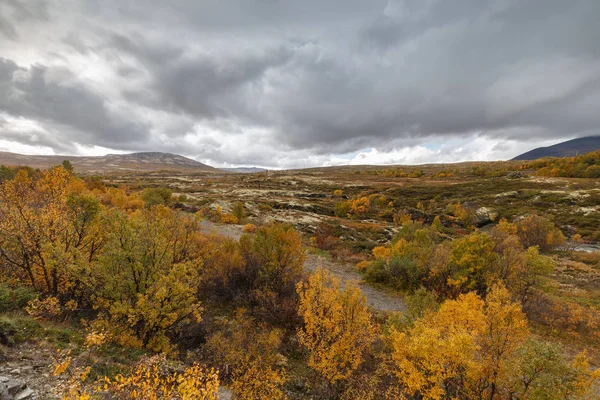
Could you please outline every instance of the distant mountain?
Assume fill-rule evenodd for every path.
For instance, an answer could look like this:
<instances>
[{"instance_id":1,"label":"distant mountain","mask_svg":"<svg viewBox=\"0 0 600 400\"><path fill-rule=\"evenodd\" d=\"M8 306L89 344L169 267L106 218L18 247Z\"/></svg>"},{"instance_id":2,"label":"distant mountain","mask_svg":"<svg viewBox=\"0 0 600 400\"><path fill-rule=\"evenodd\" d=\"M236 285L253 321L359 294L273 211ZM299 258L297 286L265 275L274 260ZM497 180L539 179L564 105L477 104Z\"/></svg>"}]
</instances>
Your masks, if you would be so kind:
<instances>
[{"instance_id":1,"label":"distant mountain","mask_svg":"<svg viewBox=\"0 0 600 400\"><path fill-rule=\"evenodd\" d=\"M255 167L241 167L237 168L220 168L221 170L229 172L240 173L256 173L263 172L267 171L267 169Z\"/></svg>"},{"instance_id":2,"label":"distant mountain","mask_svg":"<svg viewBox=\"0 0 600 400\"><path fill-rule=\"evenodd\" d=\"M575 139L559 143L555 145L546 147L540 147L527 152L512 159L514 160L533 160L546 157L569 157L587 153L593 151L600 150L600 136L589 136Z\"/></svg>"},{"instance_id":3,"label":"distant mountain","mask_svg":"<svg viewBox=\"0 0 600 400\"><path fill-rule=\"evenodd\" d=\"M69 160L77 173L96 173L100 174L133 171L157 171L161 170L168 171L193 172L219 172L219 170L194 160L175 154L156 152L144 152L128 154L110 154L103 156L62 156L24 155L6 152L0 152L0 164L10 166L29 166L35 168L47 168L61 164L63 160Z\"/></svg>"}]
</instances>

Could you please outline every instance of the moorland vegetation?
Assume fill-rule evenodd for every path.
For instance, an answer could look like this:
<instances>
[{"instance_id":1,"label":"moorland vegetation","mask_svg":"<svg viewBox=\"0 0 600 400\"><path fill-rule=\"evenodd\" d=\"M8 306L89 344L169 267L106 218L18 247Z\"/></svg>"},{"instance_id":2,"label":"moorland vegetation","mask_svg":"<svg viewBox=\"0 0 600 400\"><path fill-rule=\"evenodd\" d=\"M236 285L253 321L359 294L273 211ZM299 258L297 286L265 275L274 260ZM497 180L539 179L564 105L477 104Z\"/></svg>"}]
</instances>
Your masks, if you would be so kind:
<instances>
[{"instance_id":1,"label":"moorland vegetation","mask_svg":"<svg viewBox=\"0 0 600 400\"><path fill-rule=\"evenodd\" d=\"M570 252L568 245L593 238L593 230L565 234L549 215L533 212L516 217L499 201L497 213L485 213L453 196L430 196L404 185L399 189L315 184L330 196L306 196L326 218L302 233L302 227L258 217L278 209L282 203L266 203L254 208L238 197L227 204L199 199L197 192L183 192L177 185L111 184L110 178L79 177L68 164L45 170L2 167L0 173L0 343L6 350L26 342L59 349L53 362L57 394L66 399L121 398L216 399L219 388L228 388L236 399L402 399L589 399L598 396L597 344L600 330L596 285L592 281L585 295L564 296L558 291L564 265L578 266L594 276L600 267L599 254ZM322 267L311 273L305 269L307 255L314 252L355 267L373 287L400 293L407 302L403 313L389 313L369 307L357 282L347 282ZM540 177L557 168L584 172L580 175L570 172L563 176L587 176L597 154L585 159L549 160L495 170L486 166L465 173L519 185L522 179L508 174L533 168ZM209 233L201 227L203 220L240 225L240 239ZM265 173L255 178L224 176L223 181L266 178L257 184L270 187L276 183ZM454 179L463 172L421 172L436 180ZM209 191L222 183L204 180ZM385 174L381 178L415 178ZM404 190L404 202L395 192Z\"/></svg>"}]
</instances>

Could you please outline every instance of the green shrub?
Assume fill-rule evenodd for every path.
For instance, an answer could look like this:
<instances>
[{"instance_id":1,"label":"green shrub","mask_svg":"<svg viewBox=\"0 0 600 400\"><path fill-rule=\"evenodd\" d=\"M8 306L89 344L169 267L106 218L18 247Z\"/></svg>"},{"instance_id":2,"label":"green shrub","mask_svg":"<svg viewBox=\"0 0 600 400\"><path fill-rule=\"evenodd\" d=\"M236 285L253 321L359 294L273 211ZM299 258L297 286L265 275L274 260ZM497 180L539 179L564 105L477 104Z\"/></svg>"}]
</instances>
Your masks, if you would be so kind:
<instances>
[{"instance_id":1,"label":"green shrub","mask_svg":"<svg viewBox=\"0 0 600 400\"><path fill-rule=\"evenodd\" d=\"M158 205L169 205L172 199L172 193L171 189L165 188L151 188L144 190L141 196L147 207Z\"/></svg>"},{"instance_id":2,"label":"green shrub","mask_svg":"<svg viewBox=\"0 0 600 400\"><path fill-rule=\"evenodd\" d=\"M414 261L407 257L393 257L386 261L376 261L371 263L365 272L365 280L375 283L380 283L400 289L405 290L412 290L418 288L421 284L422 279L426 276L426 271L419 267Z\"/></svg>"},{"instance_id":3,"label":"green shrub","mask_svg":"<svg viewBox=\"0 0 600 400\"><path fill-rule=\"evenodd\" d=\"M0 312L4 312L16 310L21 309L30 301L36 297L35 291L25 287L19 287L12 289L6 284L0 283Z\"/></svg>"},{"instance_id":4,"label":"green shrub","mask_svg":"<svg viewBox=\"0 0 600 400\"><path fill-rule=\"evenodd\" d=\"M2 316L0 319L0 344L10 346L24 342L40 335L43 330L42 326L36 321L27 317L14 317Z\"/></svg>"},{"instance_id":5,"label":"green shrub","mask_svg":"<svg viewBox=\"0 0 600 400\"><path fill-rule=\"evenodd\" d=\"M350 206L348 202L344 201L340 202L339 202L334 205L334 212L335 216L344 218L348 216L350 210Z\"/></svg>"},{"instance_id":6,"label":"green shrub","mask_svg":"<svg viewBox=\"0 0 600 400\"><path fill-rule=\"evenodd\" d=\"M246 216L246 211L242 202L238 201L233 204L232 209L232 214L237 218L240 223L242 223L242 222Z\"/></svg>"},{"instance_id":7,"label":"green shrub","mask_svg":"<svg viewBox=\"0 0 600 400\"><path fill-rule=\"evenodd\" d=\"M385 268L385 261L376 261L371 263L366 269L364 277L366 281L374 283L383 283L387 284L389 282L388 279L389 277Z\"/></svg>"},{"instance_id":8,"label":"green shrub","mask_svg":"<svg viewBox=\"0 0 600 400\"><path fill-rule=\"evenodd\" d=\"M417 265L414 261L407 257L392 257L387 263L386 270L392 282L394 282L395 286L401 289L410 290L419 287L421 281L426 275L425 271Z\"/></svg>"}]
</instances>

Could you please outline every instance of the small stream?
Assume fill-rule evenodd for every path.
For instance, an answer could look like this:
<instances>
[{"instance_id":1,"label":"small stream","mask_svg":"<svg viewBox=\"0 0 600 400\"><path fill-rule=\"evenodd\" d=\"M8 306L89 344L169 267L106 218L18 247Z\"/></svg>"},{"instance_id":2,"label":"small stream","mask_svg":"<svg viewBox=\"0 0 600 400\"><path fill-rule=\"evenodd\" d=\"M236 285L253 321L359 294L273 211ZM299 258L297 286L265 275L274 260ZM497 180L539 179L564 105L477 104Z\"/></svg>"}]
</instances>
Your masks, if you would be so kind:
<instances>
[{"instance_id":1,"label":"small stream","mask_svg":"<svg viewBox=\"0 0 600 400\"><path fill-rule=\"evenodd\" d=\"M596 252L600 251L600 244L582 243L577 243L568 241L560 250L563 250L568 251L566 250L585 252L589 253Z\"/></svg>"}]
</instances>

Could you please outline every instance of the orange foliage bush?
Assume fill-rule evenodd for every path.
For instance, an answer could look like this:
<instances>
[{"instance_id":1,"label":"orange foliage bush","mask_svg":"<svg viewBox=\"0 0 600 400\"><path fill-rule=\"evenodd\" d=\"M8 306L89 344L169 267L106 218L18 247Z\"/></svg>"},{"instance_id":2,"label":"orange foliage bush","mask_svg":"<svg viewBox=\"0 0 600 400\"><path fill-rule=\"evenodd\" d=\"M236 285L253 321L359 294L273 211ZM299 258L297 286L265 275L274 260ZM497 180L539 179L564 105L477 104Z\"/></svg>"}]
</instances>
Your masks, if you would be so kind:
<instances>
[{"instance_id":1,"label":"orange foliage bush","mask_svg":"<svg viewBox=\"0 0 600 400\"><path fill-rule=\"evenodd\" d=\"M541 251L550 251L563 245L566 240L561 231L548 219L537 215L531 215L516 223L517 233L525 247L538 246Z\"/></svg>"},{"instance_id":2,"label":"orange foliage bush","mask_svg":"<svg viewBox=\"0 0 600 400\"><path fill-rule=\"evenodd\" d=\"M252 233L256 232L257 228L257 226L251 223L247 223L249 224L245 224L242 229L243 229L243 232L248 233Z\"/></svg>"},{"instance_id":3,"label":"orange foliage bush","mask_svg":"<svg viewBox=\"0 0 600 400\"><path fill-rule=\"evenodd\" d=\"M317 371L328 381L333 384L341 380L346 380L361 364L373 341L375 329L371 316L366 307L366 299L357 286L352 284L345 285L344 289L340 289L340 282L327 271L319 268L305 283L299 283L297 289L300 296L299 314L303 317L303 326L298 332L298 338L301 344L309 350L309 356L308 365Z\"/></svg>"}]
</instances>

